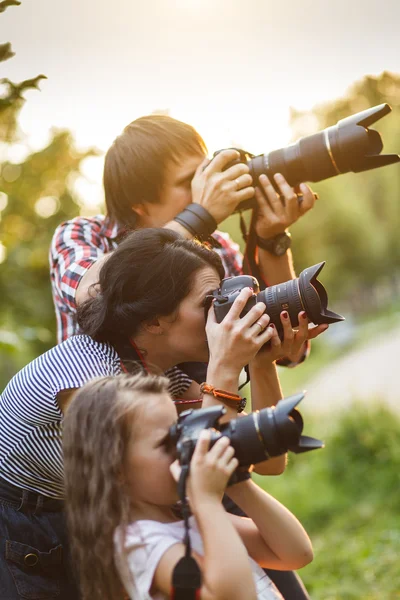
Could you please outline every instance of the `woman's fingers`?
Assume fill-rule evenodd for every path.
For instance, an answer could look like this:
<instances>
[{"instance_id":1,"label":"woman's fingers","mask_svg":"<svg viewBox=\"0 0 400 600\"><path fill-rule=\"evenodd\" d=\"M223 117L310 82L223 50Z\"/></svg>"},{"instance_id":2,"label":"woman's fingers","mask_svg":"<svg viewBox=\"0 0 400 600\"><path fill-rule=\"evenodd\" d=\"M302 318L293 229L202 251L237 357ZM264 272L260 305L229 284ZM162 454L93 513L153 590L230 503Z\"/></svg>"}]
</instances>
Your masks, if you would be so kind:
<instances>
[{"instance_id":1,"label":"woman's fingers","mask_svg":"<svg viewBox=\"0 0 400 600\"><path fill-rule=\"evenodd\" d=\"M311 329L308 329L308 339L313 339L320 335L320 334L324 332L329 328L329 324L321 324Z\"/></svg>"},{"instance_id":2,"label":"woman's fingers","mask_svg":"<svg viewBox=\"0 0 400 600\"><path fill-rule=\"evenodd\" d=\"M227 322L229 321L233 321L239 318L248 300L252 297L253 293L252 289L248 287L242 289L237 297L233 303L227 315L225 316L223 321Z\"/></svg>"},{"instance_id":3,"label":"woman's fingers","mask_svg":"<svg viewBox=\"0 0 400 600\"><path fill-rule=\"evenodd\" d=\"M248 313L244 315L241 319L241 324L245 327L250 327L258 321L262 324L263 329L268 325L270 318L265 312L267 306L262 302L256 302L256 304L250 309Z\"/></svg>"}]
</instances>

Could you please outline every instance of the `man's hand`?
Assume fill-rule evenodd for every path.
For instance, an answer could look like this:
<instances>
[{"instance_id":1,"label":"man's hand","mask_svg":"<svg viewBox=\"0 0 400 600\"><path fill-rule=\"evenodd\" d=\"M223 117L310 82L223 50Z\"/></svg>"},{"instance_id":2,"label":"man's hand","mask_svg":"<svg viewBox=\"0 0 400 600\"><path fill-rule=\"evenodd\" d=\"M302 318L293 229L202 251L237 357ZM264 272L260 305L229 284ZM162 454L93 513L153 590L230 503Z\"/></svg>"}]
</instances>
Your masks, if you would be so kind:
<instances>
[{"instance_id":1,"label":"man's hand","mask_svg":"<svg viewBox=\"0 0 400 600\"><path fill-rule=\"evenodd\" d=\"M265 239L271 238L284 231L314 206L317 197L307 185L303 183L299 186L297 194L295 189L289 185L283 176L279 173L274 175L274 180L281 194L278 194L266 175L260 175L259 180L259 185L255 189L255 195L259 209L255 228L258 236ZM301 201L299 201L299 194L301 194Z\"/></svg>"},{"instance_id":2,"label":"man's hand","mask_svg":"<svg viewBox=\"0 0 400 600\"><path fill-rule=\"evenodd\" d=\"M210 161L207 159L200 164L192 181L192 201L201 205L213 216L218 224L233 213L239 203L253 197L255 192L248 166L242 162L225 168L240 157L239 152L233 149L228 149L220 152Z\"/></svg>"}]
</instances>

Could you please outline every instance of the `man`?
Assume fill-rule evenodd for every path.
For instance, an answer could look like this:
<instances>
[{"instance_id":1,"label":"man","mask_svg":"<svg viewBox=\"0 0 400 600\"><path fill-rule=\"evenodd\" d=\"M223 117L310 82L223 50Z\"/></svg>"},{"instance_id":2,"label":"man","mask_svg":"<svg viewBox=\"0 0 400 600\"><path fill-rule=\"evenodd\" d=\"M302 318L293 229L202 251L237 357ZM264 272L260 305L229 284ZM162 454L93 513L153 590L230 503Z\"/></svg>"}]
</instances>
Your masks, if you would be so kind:
<instances>
[{"instance_id":1,"label":"man","mask_svg":"<svg viewBox=\"0 0 400 600\"><path fill-rule=\"evenodd\" d=\"M253 182L246 164L241 163L230 166L240 155L232 149L222 151L211 161L205 158L207 146L199 135L191 126L166 116L152 115L137 119L127 126L108 151L105 159L104 182L107 216L84 218L79 217L61 224L54 234L50 254L52 290L56 310L58 343L75 333L74 317L77 305L86 298L91 285L97 282L98 273L106 254L116 247L119 239L127 230L143 227L168 227L191 239L197 232L192 227L202 222L200 217L184 210L189 206L200 207L202 218L210 217L211 229L231 214L240 202L256 196L259 208L255 228L259 240L258 259L260 270L266 282L271 285L295 278L290 249L290 236L286 232L287 228L315 205L315 196L307 185L301 184L302 201L281 175L275 175L275 186L281 191L279 195L264 174L258 182ZM216 249L223 260L227 276L242 274L242 258L237 245L224 233L214 231L213 237L220 247Z\"/></svg>"},{"instance_id":2,"label":"man","mask_svg":"<svg viewBox=\"0 0 400 600\"><path fill-rule=\"evenodd\" d=\"M301 198L279 173L275 177L275 188L266 176L261 176L258 182L253 182L246 164L233 164L239 157L239 152L232 149L222 151L210 161L206 157L206 146L199 134L190 126L167 116L151 115L133 121L114 142L105 157L104 184L107 215L88 218L77 217L60 225L53 236L50 253L52 292L56 310L58 343L76 333L75 317L76 307L85 300L98 280L98 273L109 252L117 247L119 239L129 230L146 227L166 227L177 231L187 238L195 237L207 238L211 233L224 264L227 276L242 275L242 257L237 246L227 234L215 230L216 226L232 213L239 203L255 196L259 207L255 227L258 238L258 266L265 281L272 285L295 278L290 249L290 236L286 229L313 207L316 197L307 185L300 184ZM307 595L299 580L291 573L268 572L287 600L305 600ZM285 361L290 367L305 359L309 346L293 362Z\"/></svg>"}]
</instances>

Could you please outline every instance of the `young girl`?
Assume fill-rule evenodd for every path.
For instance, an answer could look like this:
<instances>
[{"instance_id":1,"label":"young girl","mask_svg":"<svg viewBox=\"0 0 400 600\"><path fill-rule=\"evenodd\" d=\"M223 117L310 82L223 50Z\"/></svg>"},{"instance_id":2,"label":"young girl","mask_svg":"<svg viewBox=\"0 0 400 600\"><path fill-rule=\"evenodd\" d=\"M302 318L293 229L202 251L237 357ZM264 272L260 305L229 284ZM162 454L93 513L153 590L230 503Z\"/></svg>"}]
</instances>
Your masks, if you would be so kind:
<instances>
[{"instance_id":1,"label":"young girl","mask_svg":"<svg viewBox=\"0 0 400 600\"><path fill-rule=\"evenodd\" d=\"M183 521L176 516L178 464L165 442L171 425L176 422L176 409L167 391L167 381L164 377L136 375L100 378L87 384L77 392L65 414L63 438L65 465L66 505L73 555L79 574L83 600L122 600L124 588L130 598L136 600L163 600L170 598L172 575L175 565L185 553ZM227 514L220 502L228 481L238 464L228 438L222 436L209 450L209 431L203 431L192 458L187 492L192 514L190 519L193 554L202 572L201 600L278 600L281 596L261 567L285 570L301 568L312 560L311 543L304 529L290 512L250 480L228 487L226 493L248 514L249 519Z\"/></svg>"}]
</instances>

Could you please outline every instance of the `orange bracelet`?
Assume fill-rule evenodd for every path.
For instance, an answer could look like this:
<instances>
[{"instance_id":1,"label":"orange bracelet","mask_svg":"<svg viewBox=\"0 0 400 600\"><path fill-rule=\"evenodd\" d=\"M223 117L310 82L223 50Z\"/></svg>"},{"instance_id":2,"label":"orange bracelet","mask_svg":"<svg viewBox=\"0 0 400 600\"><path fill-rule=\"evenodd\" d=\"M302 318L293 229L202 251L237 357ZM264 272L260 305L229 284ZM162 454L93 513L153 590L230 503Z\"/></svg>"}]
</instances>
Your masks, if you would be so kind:
<instances>
[{"instance_id":1,"label":"orange bracelet","mask_svg":"<svg viewBox=\"0 0 400 600\"><path fill-rule=\"evenodd\" d=\"M246 399L237 394L232 393L215 387L204 382L200 386L200 390L202 394L208 394L212 395L216 398L220 399L229 406L236 408L238 413L242 412L246 405Z\"/></svg>"}]
</instances>

